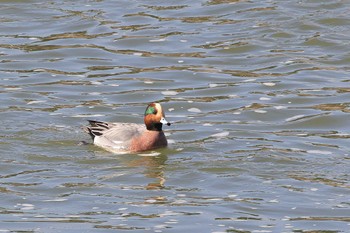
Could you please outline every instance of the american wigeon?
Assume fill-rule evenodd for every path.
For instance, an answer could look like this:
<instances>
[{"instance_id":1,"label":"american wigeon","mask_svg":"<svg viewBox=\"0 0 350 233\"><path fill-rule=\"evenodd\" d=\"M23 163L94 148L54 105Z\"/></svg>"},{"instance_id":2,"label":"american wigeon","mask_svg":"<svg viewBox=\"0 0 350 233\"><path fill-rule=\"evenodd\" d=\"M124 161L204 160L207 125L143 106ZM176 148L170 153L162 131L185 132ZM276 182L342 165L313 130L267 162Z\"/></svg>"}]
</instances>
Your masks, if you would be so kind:
<instances>
[{"instance_id":1,"label":"american wigeon","mask_svg":"<svg viewBox=\"0 0 350 233\"><path fill-rule=\"evenodd\" d=\"M150 150L167 146L167 140L162 129L163 124L170 126L171 124L165 119L165 115L160 104L158 103L152 103L148 105L144 114L144 125L132 123L113 123L89 120L90 125L84 128L92 138L94 144L111 152L116 153L130 153Z\"/></svg>"}]
</instances>

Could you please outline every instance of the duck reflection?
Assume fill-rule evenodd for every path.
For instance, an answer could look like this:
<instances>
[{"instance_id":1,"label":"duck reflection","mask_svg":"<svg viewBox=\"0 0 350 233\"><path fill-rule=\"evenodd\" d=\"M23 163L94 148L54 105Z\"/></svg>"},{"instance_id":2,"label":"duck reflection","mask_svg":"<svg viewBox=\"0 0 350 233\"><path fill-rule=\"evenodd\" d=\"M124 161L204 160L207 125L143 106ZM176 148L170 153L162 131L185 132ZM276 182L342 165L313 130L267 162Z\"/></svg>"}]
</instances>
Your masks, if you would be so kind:
<instances>
[{"instance_id":1,"label":"duck reflection","mask_svg":"<svg viewBox=\"0 0 350 233\"><path fill-rule=\"evenodd\" d=\"M160 189L164 188L165 181L166 181L164 173L165 163L168 157L166 151L170 149L165 149L161 150L157 150L157 152L147 152L139 154L127 154L110 157L110 154L107 155L105 151L94 151L93 153L95 159L102 159L101 163L108 163L106 168L109 174L105 174L101 179L110 181L116 179L120 182L124 177L131 176L135 175L135 168L138 174L143 174L145 178L149 178L155 180L150 183L146 184L145 189L151 190L156 189ZM96 163L96 161L91 161L91 163ZM144 169L140 173L140 169ZM131 174L128 173L130 170Z\"/></svg>"},{"instance_id":2,"label":"duck reflection","mask_svg":"<svg viewBox=\"0 0 350 233\"><path fill-rule=\"evenodd\" d=\"M147 184L146 189L152 190L153 189L159 189L163 188L166 180L164 174L164 166L167 159L167 155L165 154L159 154L161 155L153 156L145 156L141 155L135 156L133 160L128 161L126 165L130 167L144 167L145 169L144 173L145 177L155 179L155 181Z\"/></svg>"}]
</instances>

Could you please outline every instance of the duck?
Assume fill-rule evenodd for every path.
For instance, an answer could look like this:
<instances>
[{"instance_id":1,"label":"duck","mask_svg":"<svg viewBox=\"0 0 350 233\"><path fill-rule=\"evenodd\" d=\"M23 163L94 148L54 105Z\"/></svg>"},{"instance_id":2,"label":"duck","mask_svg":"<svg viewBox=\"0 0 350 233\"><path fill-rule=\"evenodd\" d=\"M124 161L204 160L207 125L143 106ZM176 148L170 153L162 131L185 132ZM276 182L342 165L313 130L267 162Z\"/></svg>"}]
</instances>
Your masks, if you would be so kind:
<instances>
[{"instance_id":1,"label":"duck","mask_svg":"<svg viewBox=\"0 0 350 233\"><path fill-rule=\"evenodd\" d=\"M149 104L146 109L144 115L144 124L113 122L108 122L89 120L88 119L89 125L84 127L84 130L92 137L93 144L106 150L113 153L134 153L166 147L168 144L167 140L162 128L164 124L170 127L171 123L166 120L164 112L160 103L154 103Z\"/></svg>"}]
</instances>

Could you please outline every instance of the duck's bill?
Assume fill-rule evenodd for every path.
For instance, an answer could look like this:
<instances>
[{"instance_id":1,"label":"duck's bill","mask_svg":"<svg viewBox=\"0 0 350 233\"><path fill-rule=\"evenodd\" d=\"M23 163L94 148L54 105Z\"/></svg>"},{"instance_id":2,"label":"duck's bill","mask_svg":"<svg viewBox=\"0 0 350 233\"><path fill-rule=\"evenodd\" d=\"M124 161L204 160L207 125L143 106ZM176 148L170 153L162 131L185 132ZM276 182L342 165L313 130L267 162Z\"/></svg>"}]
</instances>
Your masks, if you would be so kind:
<instances>
[{"instance_id":1,"label":"duck's bill","mask_svg":"<svg viewBox=\"0 0 350 233\"><path fill-rule=\"evenodd\" d=\"M166 125L169 126L171 125L171 123L167 121L163 116L160 121L161 123Z\"/></svg>"}]
</instances>

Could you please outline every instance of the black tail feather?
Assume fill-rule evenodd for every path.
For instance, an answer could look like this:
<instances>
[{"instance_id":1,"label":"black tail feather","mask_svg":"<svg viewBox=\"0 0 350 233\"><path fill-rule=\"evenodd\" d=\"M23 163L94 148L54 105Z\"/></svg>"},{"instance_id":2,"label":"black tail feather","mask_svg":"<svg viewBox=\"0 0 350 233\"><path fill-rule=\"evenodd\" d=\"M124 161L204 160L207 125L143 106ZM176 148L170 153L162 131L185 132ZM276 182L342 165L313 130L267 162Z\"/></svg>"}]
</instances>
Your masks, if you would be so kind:
<instances>
[{"instance_id":1,"label":"black tail feather","mask_svg":"<svg viewBox=\"0 0 350 233\"><path fill-rule=\"evenodd\" d=\"M100 136L104 133L101 132L109 128L108 123L99 121L92 120L88 120L90 126L83 127L86 132L91 136L91 137L93 141L96 136Z\"/></svg>"},{"instance_id":2,"label":"black tail feather","mask_svg":"<svg viewBox=\"0 0 350 233\"><path fill-rule=\"evenodd\" d=\"M89 124L93 127L101 127L107 129L109 129L108 123L99 121L92 120L88 120Z\"/></svg>"}]
</instances>

